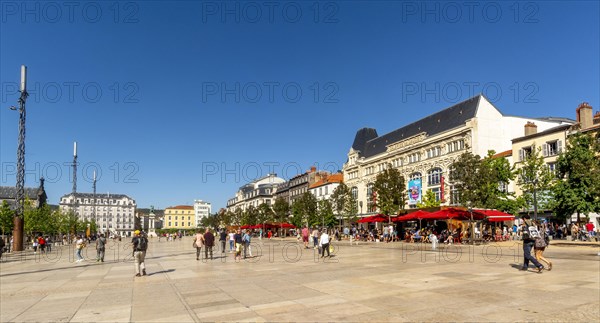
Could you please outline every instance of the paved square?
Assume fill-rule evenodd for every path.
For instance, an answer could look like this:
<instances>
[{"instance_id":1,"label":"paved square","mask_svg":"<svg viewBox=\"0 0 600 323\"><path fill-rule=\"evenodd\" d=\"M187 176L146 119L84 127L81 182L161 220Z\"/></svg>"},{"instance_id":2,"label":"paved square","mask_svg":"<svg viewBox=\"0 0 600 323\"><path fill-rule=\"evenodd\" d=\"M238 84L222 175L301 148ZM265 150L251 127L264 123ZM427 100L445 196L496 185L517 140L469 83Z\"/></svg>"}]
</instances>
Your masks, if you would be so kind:
<instances>
[{"instance_id":1,"label":"paved square","mask_svg":"<svg viewBox=\"0 0 600 323\"><path fill-rule=\"evenodd\" d=\"M102 322L296 321L525 321L590 322L600 320L600 249L596 246L552 245L545 253L554 265L553 270L538 274L532 269L527 272L518 271L523 257L520 243L510 242L480 246L442 246L434 253L429 245L397 243L363 243L351 246L347 241L335 243L336 251L333 258L320 258L313 249L304 249L294 240L253 241L253 257L236 263L231 254L217 252L215 260L197 261L190 237L176 242L151 241L146 260L148 276L135 278L130 246L125 242L109 244L105 263L95 263L94 243L87 248L87 260L82 263L74 263L73 246L64 246L45 256L34 255L30 252L19 258L12 254L0 264L0 321L5 322Z\"/></svg>"}]
</instances>

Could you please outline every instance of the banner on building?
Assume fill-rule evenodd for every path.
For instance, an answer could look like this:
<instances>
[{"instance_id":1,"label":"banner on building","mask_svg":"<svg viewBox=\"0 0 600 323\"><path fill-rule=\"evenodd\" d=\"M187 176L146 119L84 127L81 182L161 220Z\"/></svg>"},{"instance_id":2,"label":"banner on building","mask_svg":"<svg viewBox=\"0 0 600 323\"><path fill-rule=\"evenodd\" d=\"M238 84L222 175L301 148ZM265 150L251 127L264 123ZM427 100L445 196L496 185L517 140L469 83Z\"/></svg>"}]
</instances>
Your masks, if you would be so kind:
<instances>
[{"instance_id":1,"label":"banner on building","mask_svg":"<svg viewBox=\"0 0 600 323\"><path fill-rule=\"evenodd\" d=\"M410 180L408 183L408 193L409 205L413 205L419 203L417 202L421 202L422 197L421 194L422 184L421 179L413 179L415 180Z\"/></svg>"}]
</instances>

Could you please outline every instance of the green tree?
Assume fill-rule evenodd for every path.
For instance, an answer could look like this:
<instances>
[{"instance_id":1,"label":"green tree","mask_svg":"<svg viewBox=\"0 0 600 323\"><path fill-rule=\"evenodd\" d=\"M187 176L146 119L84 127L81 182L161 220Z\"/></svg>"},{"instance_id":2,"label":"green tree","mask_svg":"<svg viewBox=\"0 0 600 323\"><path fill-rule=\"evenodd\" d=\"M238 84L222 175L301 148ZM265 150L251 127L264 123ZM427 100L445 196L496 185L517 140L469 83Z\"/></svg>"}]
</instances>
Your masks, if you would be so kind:
<instances>
[{"instance_id":1,"label":"green tree","mask_svg":"<svg viewBox=\"0 0 600 323\"><path fill-rule=\"evenodd\" d=\"M290 207L288 203L285 199L281 197L277 197L275 201L273 206L274 216L276 222L285 222L289 221L288 216L290 212Z\"/></svg>"},{"instance_id":2,"label":"green tree","mask_svg":"<svg viewBox=\"0 0 600 323\"><path fill-rule=\"evenodd\" d=\"M12 232L14 224L13 220L14 216L14 211L10 209L10 207L7 201L3 201L1 206L0 207L0 226L2 230L2 234L4 235L10 232Z\"/></svg>"},{"instance_id":3,"label":"green tree","mask_svg":"<svg viewBox=\"0 0 600 323\"><path fill-rule=\"evenodd\" d=\"M240 207L236 207L232 214L231 221L231 225L238 225L242 224L244 213Z\"/></svg>"},{"instance_id":4,"label":"green tree","mask_svg":"<svg viewBox=\"0 0 600 323\"><path fill-rule=\"evenodd\" d=\"M355 222L357 218L358 209L356 200L352 194L351 191L345 183L340 183L334 191L331 196L331 202L334 210L336 214L348 222Z\"/></svg>"},{"instance_id":5,"label":"green tree","mask_svg":"<svg viewBox=\"0 0 600 323\"><path fill-rule=\"evenodd\" d=\"M551 190L556 179L556 177L545 163L543 158L541 155L541 147L537 147L534 145L531 150L531 154L527 155L523 161L522 167L518 170L517 183L523 192L522 196L527 206L531 206L527 209L532 209L537 210L538 208L547 209L551 198Z\"/></svg>"},{"instance_id":6,"label":"green tree","mask_svg":"<svg viewBox=\"0 0 600 323\"><path fill-rule=\"evenodd\" d=\"M318 218L315 220L320 220L320 223L326 226L327 227L331 227L338 223L334 215L332 203L328 200L320 200L322 201L318 201Z\"/></svg>"},{"instance_id":7,"label":"green tree","mask_svg":"<svg viewBox=\"0 0 600 323\"><path fill-rule=\"evenodd\" d=\"M515 176L513 167L503 158L494 158L495 151L488 151L488 155L483 159L478 155L474 155L470 152L463 153L450 167L450 180L454 187L458 192L458 203L464 206L505 210L504 208L513 204L514 196L504 189Z\"/></svg>"},{"instance_id":8,"label":"green tree","mask_svg":"<svg viewBox=\"0 0 600 323\"><path fill-rule=\"evenodd\" d=\"M269 204L264 203L262 203L258 206L257 211L257 221L255 224L263 223L268 222L273 222L274 220L274 213L272 209Z\"/></svg>"},{"instance_id":9,"label":"green tree","mask_svg":"<svg viewBox=\"0 0 600 323\"><path fill-rule=\"evenodd\" d=\"M50 207L47 205L45 205L40 208L34 207L32 202L28 198L25 202L24 215L24 232L29 235L36 234L46 234L50 232L52 228L51 225L52 220Z\"/></svg>"},{"instance_id":10,"label":"green tree","mask_svg":"<svg viewBox=\"0 0 600 323\"><path fill-rule=\"evenodd\" d=\"M422 201L417 203L416 207L421 208L426 208L439 207L440 205L440 201L436 200L436 196L434 192L431 190L427 190L423 197Z\"/></svg>"},{"instance_id":11,"label":"green tree","mask_svg":"<svg viewBox=\"0 0 600 323\"><path fill-rule=\"evenodd\" d=\"M307 224L310 226L318 225L318 220L316 220L317 210L317 201L313 194L305 192L301 197L295 200L292 205L292 215L293 213L292 223L297 226L300 227Z\"/></svg>"},{"instance_id":12,"label":"green tree","mask_svg":"<svg viewBox=\"0 0 600 323\"><path fill-rule=\"evenodd\" d=\"M242 221L240 223L243 225L252 225L257 224L258 218L258 212L257 208L252 205L250 205L243 213L242 217Z\"/></svg>"},{"instance_id":13,"label":"green tree","mask_svg":"<svg viewBox=\"0 0 600 323\"><path fill-rule=\"evenodd\" d=\"M377 175L373 188L376 193L377 205L382 214L393 215L398 214L400 210L404 208L406 201L406 184L404 178L396 168L393 168L391 164L388 164L386 169Z\"/></svg>"},{"instance_id":14,"label":"green tree","mask_svg":"<svg viewBox=\"0 0 600 323\"><path fill-rule=\"evenodd\" d=\"M569 137L567 145L566 151L559 156L557 162L557 176L560 180L553 188L554 197L551 204L556 214L564 218L569 217L576 212L578 221L579 221L582 214L587 215L591 212L600 212L600 159L596 154L598 151L598 143L596 139L590 135L578 133Z\"/></svg>"}]
</instances>

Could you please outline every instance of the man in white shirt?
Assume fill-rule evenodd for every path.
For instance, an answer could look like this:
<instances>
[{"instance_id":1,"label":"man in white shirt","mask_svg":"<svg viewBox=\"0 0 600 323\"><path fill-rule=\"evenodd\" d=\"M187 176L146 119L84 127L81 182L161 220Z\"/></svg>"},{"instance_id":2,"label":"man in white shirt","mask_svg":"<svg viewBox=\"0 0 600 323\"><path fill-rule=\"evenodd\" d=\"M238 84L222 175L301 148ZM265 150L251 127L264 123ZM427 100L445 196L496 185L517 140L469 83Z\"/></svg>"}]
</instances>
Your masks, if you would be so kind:
<instances>
[{"instance_id":1,"label":"man in white shirt","mask_svg":"<svg viewBox=\"0 0 600 323\"><path fill-rule=\"evenodd\" d=\"M327 257L330 257L329 244L329 237L325 228L323 231L323 232L320 237L319 245L321 246L322 250L322 254L321 258L323 258L326 250L327 252Z\"/></svg>"}]
</instances>

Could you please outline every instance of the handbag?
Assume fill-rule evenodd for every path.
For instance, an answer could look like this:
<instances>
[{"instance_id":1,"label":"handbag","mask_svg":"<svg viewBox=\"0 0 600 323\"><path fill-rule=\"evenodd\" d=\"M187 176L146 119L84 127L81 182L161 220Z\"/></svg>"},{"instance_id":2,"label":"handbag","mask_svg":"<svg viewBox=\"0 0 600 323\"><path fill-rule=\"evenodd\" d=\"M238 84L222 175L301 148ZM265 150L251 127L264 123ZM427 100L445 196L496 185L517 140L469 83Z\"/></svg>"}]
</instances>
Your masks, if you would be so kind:
<instances>
[{"instance_id":1,"label":"handbag","mask_svg":"<svg viewBox=\"0 0 600 323\"><path fill-rule=\"evenodd\" d=\"M193 248L198 248L196 241L196 239L194 239L193 244Z\"/></svg>"}]
</instances>

